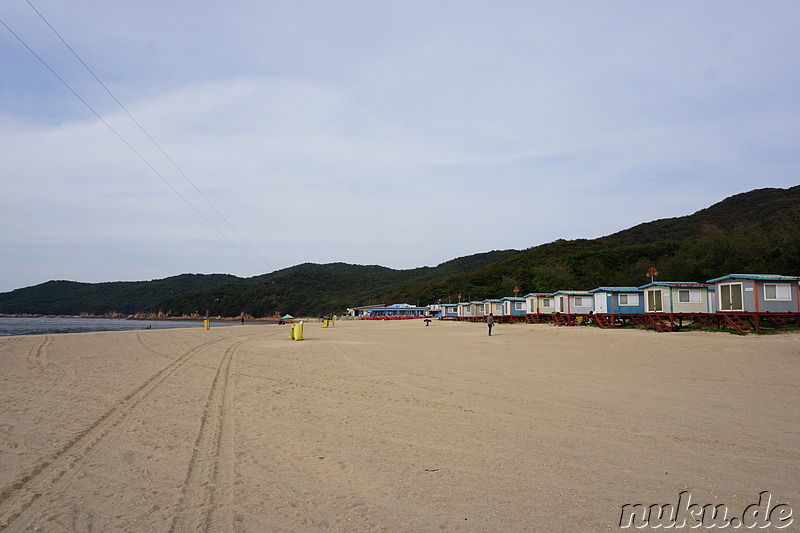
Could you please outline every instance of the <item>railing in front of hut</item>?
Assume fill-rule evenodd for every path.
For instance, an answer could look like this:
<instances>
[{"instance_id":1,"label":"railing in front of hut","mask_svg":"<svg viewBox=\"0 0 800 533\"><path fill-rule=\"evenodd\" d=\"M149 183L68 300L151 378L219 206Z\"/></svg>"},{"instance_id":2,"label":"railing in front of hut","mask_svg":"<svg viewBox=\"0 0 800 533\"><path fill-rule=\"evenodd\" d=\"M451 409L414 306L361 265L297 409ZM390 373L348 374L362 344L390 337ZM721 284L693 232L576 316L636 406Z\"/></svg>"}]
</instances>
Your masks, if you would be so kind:
<instances>
[{"instance_id":1,"label":"railing in front of hut","mask_svg":"<svg viewBox=\"0 0 800 533\"><path fill-rule=\"evenodd\" d=\"M765 313L719 311L712 313L665 313L661 312L631 313L598 313L578 314L556 313L527 313L523 315L498 315L494 317L496 322L511 322L518 321L533 324L547 323L566 327L573 326L592 325L605 329L629 326L638 326L648 330L663 332L677 331L691 324L699 324L706 327L718 329L730 329L739 333L791 326L800 327L800 313ZM367 316L357 317L363 320L401 320L435 318L427 314L396 316ZM480 323L485 322L486 315L477 316L441 316L439 319Z\"/></svg>"},{"instance_id":2,"label":"railing in front of hut","mask_svg":"<svg viewBox=\"0 0 800 533\"><path fill-rule=\"evenodd\" d=\"M530 314L525 317L528 323L539 323L550 321L559 326L595 325L605 329L633 325L660 332L678 331L688 325L697 324L710 328L721 329L731 329L739 333L746 333L750 331L760 331L766 328L779 328L789 326L800 326L800 313L762 313L740 312L690 313L650 313L620 314L601 313L593 314L563 314L559 313L547 315Z\"/></svg>"}]
</instances>

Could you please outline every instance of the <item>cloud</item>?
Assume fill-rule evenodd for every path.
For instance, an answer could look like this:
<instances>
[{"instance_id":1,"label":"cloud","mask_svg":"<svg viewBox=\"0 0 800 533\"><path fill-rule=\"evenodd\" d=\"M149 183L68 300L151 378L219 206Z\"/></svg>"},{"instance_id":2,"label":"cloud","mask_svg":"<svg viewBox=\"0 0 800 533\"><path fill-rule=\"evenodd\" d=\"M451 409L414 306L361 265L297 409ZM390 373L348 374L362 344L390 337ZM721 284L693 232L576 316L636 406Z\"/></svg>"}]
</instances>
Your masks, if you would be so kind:
<instances>
[{"instance_id":1,"label":"cloud","mask_svg":"<svg viewBox=\"0 0 800 533\"><path fill-rule=\"evenodd\" d=\"M239 3L232 5L176 3L45 5L41 10L178 165L268 263L261 262L57 40L25 5L3 6L0 15L65 78L147 162L132 152L7 34L0 36L0 47L17 75L0 79L0 155L4 163L0 215L1 291L58 277L91 281L165 276L187 271L222 271L246 276L306 261L346 261L409 268L497 248L524 248L559 238L596 237L654 218L687 214L732 194L763 186L789 186L797 184L800 72L790 54L800 43L792 24L800 9L787 1L756 7L744 2L652 5L625 1L612 6L581 2L550 4L521 2L485 3ZM242 254L215 231L194 209L239 246ZM189 207L158 173L195 207Z\"/></svg>"}]
</instances>

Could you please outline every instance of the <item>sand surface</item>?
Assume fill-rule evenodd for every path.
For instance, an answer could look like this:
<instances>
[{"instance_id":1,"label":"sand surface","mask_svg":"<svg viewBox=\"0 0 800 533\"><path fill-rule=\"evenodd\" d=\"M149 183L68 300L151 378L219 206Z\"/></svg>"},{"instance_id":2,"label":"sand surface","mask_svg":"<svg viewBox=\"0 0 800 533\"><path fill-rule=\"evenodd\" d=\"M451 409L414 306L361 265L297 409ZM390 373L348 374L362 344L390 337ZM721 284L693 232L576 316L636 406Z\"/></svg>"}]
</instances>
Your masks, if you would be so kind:
<instances>
[{"instance_id":1,"label":"sand surface","mask_svg":"<svg viewBox=\"0 0 800 533\"><path fill-rule=\"evenodd\" d=\"M306 323L304 342L289 341L287 326L264 325L0 338L0 527L10 531L602 531L618 529L622 504L677 503L679 492L689 490L694 504L726 504L734 517L765 491L800 514L800 335L743 336L715 333L667 333L528 325L498 325L490 338L482 324L439 322L338 322L333 329Z\"/></svg>"}]
</instances>

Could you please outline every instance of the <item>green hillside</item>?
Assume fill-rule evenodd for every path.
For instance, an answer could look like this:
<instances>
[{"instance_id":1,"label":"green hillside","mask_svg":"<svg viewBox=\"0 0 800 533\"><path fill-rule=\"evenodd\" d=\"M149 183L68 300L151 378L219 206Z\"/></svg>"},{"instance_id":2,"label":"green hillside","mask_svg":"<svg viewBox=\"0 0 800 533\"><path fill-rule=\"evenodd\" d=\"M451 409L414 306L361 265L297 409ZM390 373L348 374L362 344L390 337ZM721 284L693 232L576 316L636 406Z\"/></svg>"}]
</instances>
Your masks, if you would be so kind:
<instances>
[{"instance_id":1,"label":"green hillside","mask_svg":"<svg viewBox=\"0 0 800 533\"><path fill-rule=\"evenodd\" d=\"M223 274L183 274L177 276L151 281L95 283L82 283L70 281L49 281L45 283L0 294L0 314L11 314L77 315L84 312L96 314L116 313L131 314L155 308L166 295L190 292L218 286L239 284L246 281L235 276Z\"/></svg>"},{"instance_id":2,"label":"green hillside","mask_svg":"<svg viewBox=\"0 0 800 533\"><path fill-rule=\"evenodd\" d=\"M375 265L366 266L337 263L322 265L307 263L251 278L220 274L186 274L153 281L97 283L82 283L67 281L53 281L0 294L0 314L76 315L82 313L98 314L119 313L125 314L167 312L176 315L210 312L214 315L237 316L242 312L260 317L280 313L313 315L339 311L352 304L353 300L398 284L425 281L468 271L496 261L515 252L507 250L482 253L449 261L436 267L424 267L407 270L397 270Z\"/></svg>"},{"instance_id":3,"label":"green hillside","mask_svg":"<svg viewBox=\"0 0 800 533\"><path fill-rule=\"evenodd\" d=\"M306 263L247 279L221 274L210 275L188 274L153 281L92 284L56 281L0 294L0 314L51 314L165 312L180 315L210 311L212 315L237 316L243 312L257 317L286 313L313 316L343 311L348 306L404 302L424 304L462 300L509 296L518 285L523 295L529 292L550 292L561 289L590 289L600 286L638 286L647 282L646 271L653 265L661 272L657 279L668 281L702 281L730 273L769 273L800 275L800 185L789 189L760 189L731 197L691 215L649 222L597 239L559 240L522 251L494 251L455 259L433 267L399 270L376 265L325 264Z\"/></svg>"},{"instance_id":4,"label":"green hillside","mask_svg":"<svg viewBox=\"0 0 800 533\"><path fill-rule=\"evenodd\" d=\"M533 292L550 292L561 289L589 290L601 286L640 286L650 281L645 272L654 265L660 273L657 279L668 281L702 281L730 273L772 273L800 275L800 185L788 189L761 189L737 195L688 216L653 221L598 239L561 240L528 249L471 272L425 283L396 286L374 295L374 299L390 301L419 300L429 302L452 300L460 292L465 299L511 296L515 286L519 286L522 294Z\"/></svg>"},{"instance_id":5,"label":"green hillside","mask_svg":"<svg viewBox=\"0 0 800 533\"><path fill-rule=\"evenodd\" d=\"M383 292L388 287L419 284L465 272L490 264L515 253L511 250L483 253L452 260L434 267L424 267L406 270L396 270L383 267L348 265L337 263L324 265L306 264L263 276L259 276L256 283L232 285L178 295L162 300L159 304L159 310L182 314L210 310L212 315L235 316L242 312L258 317L287 313L294 315L317 316L342 311L358 302L379 302L371 299L371 295Z\"/></svg>"},{"instance_id":6,"label":"green hillside","mask_svg":"<svg viewBox=\"0 0 800 533\"><path fill-rule=\"evenodd\" d=\"M730 229L740 231L771 233L796 229L800 223L800 185L787 189L765 188L735 195L709 207L687 216L657 220L652 222L644 223L602 238L606 242L613 242L619 244L640 244L651 242L669 240L682 240L699 236L709 228Z\"/></svg>"}]
</instances>

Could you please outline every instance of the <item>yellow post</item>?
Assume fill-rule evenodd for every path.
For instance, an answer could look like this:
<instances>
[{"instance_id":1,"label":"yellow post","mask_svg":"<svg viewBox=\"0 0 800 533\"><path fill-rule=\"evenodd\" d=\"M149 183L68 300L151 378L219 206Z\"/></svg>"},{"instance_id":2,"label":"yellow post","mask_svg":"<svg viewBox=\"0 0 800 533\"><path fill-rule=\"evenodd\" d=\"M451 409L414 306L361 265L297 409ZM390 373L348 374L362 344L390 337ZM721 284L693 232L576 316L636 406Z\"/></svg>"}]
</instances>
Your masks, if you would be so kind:
<instances>
[{"instance_id":1,"label":"yellow post","mask_svg":"<svg viewBox=\"0 0 800 533\"><path fill-rule=\"evenodd\" d=\"M294 326L294 340L298 341L303 340L304 340L303 333L303 323L302 321L300 322Z\"/></svg>"},{"instance_id":2,"label":"yellow post","mask_svg":"<svg viewBox=\"0 0 800 533\"><path fill-rule=\"evenodd\" d=\"M206 319L203 322L203 329L205 330L209 330L210 328L210 320Z\"/></svg>"}]
</instances>

